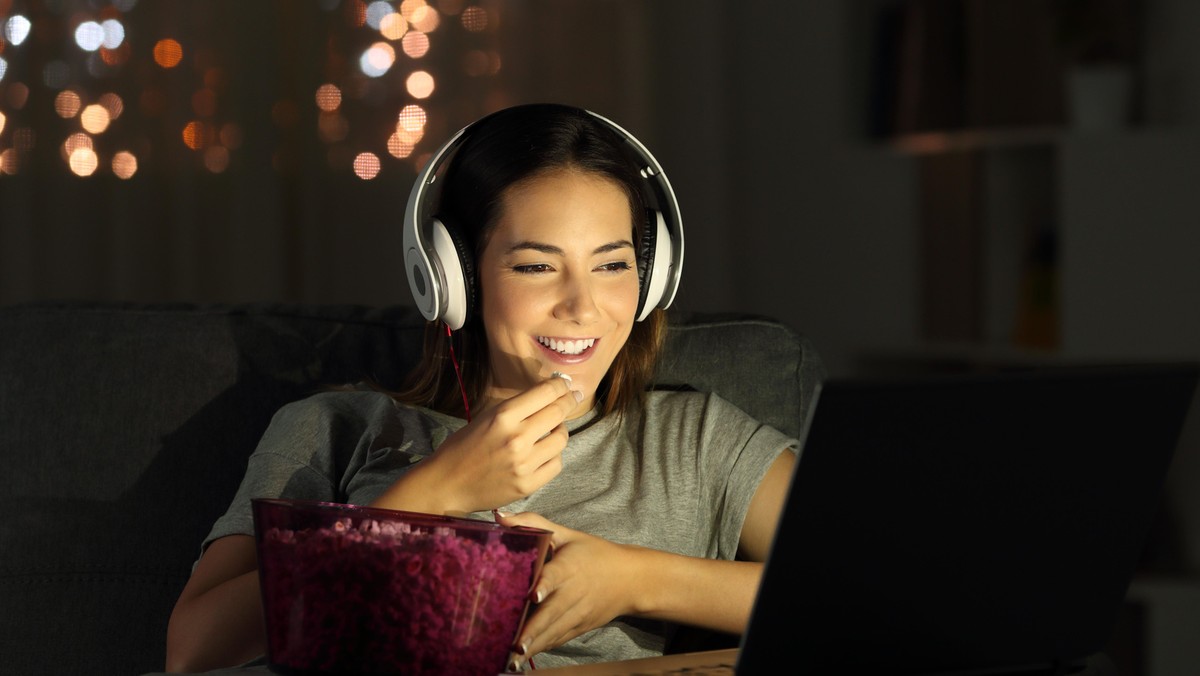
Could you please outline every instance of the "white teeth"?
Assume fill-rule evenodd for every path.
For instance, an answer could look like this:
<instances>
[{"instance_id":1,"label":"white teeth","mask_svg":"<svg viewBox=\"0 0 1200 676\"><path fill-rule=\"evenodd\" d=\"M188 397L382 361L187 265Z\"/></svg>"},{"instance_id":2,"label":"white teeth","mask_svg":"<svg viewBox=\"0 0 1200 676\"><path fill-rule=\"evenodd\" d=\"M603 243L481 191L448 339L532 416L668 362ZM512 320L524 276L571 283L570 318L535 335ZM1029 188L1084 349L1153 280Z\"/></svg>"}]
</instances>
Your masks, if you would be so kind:
<instances>
[{"instance_id":1,"label":"white teeth","mask_svg":"<svg viewBox=\"0 0 1200 676\"><path fill-rule=\"evenodd\" d=\"M576 355L593 346L596 339L566 340L557 340L552 338L542 337L538 337L538 341L545 346L561 354Z\"/></svg>"}]
</instances>

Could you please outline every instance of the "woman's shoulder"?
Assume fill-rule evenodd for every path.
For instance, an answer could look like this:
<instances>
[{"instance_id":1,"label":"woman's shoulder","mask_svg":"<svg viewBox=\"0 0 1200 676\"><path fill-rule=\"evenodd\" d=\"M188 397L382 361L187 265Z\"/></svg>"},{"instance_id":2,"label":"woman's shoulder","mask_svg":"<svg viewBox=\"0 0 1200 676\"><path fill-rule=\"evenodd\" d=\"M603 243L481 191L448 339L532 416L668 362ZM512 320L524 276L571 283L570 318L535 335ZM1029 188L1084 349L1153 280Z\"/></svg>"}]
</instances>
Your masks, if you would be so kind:
<instances>
[{"instance_id":1,"label":"woman's shoulder","mask_svg":"<svg viewBox=\"0 0 1200 676\"><path fill-rule=\"evenodd\" d=\"M280 409L280 413L291 414L316 415L326 414L331 415L341 415L368 414L380 409L394 408L396 404L392 398L382 391L346 386L316 392L283 405Z\"/></svg>"},{"instance_id":2,"label":"woman's shoulder","mask_svg":"<svg viewBox=\"0 0 1200 676\"><path fill-rule=\"evenodd\" d=\"M456 421L454 417L429 409L400 402L386 391L366 387L348 386L316 392L283 405L276 414L276 419L329 419L371 421L420 421L425 424L455 426Z\"/></svg>"},{"instance_id":3,"label":"woman's shoulder","mask_svg":"<svg viewBox=\"0 0 1200 676\"><path fill-rule=\"evenodd\" d=\"M688 388L678 389L657 389L648 391L643 399L642 408L648 412L675 410L684 410L703 409L715 406L721 407L732 406L717 393L697 390Z\"/></svg>"}]
</instances>

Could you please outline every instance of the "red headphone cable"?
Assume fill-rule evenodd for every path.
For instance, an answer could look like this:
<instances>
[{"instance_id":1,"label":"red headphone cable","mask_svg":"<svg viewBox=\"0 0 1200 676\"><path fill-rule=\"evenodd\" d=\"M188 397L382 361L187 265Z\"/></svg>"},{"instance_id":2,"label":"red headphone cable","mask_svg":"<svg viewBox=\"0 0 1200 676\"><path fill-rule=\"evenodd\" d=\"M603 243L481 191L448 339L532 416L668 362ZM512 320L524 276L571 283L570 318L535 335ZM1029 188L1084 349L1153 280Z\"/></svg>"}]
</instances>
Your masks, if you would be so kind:
<instances>
[{"instance_id":1,"label":"red headphone cable","mask_svg":"<svg viewBox=\"0 0 1200 676\"><path fill-rule=\"evenodd\" d=\"M451 329L448 324L444 324L446 336L448 341L449 351L452 364L454 368L462 396L464 408L464 416L468 423L471 421L468 399L460 368L455 353Z\"/></svg>"}]
</instances>

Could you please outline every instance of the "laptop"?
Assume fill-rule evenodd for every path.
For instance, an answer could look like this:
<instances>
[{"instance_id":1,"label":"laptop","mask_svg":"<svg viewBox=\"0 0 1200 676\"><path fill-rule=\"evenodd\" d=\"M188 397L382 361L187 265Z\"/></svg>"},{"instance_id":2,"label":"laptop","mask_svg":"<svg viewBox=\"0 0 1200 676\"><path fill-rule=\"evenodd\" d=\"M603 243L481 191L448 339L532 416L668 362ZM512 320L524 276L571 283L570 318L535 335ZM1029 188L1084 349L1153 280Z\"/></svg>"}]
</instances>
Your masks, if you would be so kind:
<instances>
[{"instance_id":1,"label":"laptop","mask_svg":"<svg viewBox=\"0 0 1200 676\"><path fill-rule=\"evenodd\" d=\"M547 676L619 676L625 674L933 674L944 675L1072 673L1106 646L1162 499L1164 481L1200 376L1200 364L1140 364L876 379L830 380L820 388L746 632L734 649L541 670Z\"/></svg>"}]
</instances>

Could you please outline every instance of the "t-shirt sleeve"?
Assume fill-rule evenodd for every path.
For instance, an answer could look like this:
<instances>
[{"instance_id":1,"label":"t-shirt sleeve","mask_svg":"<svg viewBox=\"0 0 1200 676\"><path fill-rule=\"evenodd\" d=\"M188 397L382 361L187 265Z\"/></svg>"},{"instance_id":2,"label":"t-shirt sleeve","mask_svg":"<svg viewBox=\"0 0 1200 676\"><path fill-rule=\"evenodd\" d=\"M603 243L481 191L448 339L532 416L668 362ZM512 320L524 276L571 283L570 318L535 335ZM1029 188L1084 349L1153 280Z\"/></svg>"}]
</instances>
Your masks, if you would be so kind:
<instances>
[{"instance_id":1,"label":"t-shirt sleeve","mask_svg":"<svg viewBox=\"0 0 1200 676\"><path fill-rule=\"evenodd\" d=\"M724 559L733 559L736 554L743 524L751 502L766 472L781 452L788 450L795 453L799 446L799 441L768 425L759 422L735 406L716 395L710 395L701 431L701 460L712 480L708 485L711 493L708 497L717 507L717 527L711 555Z\"/></svg>"},{"instance_id":2,"label":"t-shirt sleeve","mask_svg":"<svg viewBox=\"0 0 1200 676\"><path fill-rule=\"evenodd\" d=\"M337 502L342 501L340 486L350 456L373 436L373 420L380 418L379 407L392 408L391 400L379 393L323 393L285 405L277 411L249 459L244 477L225 514L216 521L202 545L202 552L214 539L235 534L254 535L251 498L262 497L282 497Z\"/></svg>"}]
</instances>

